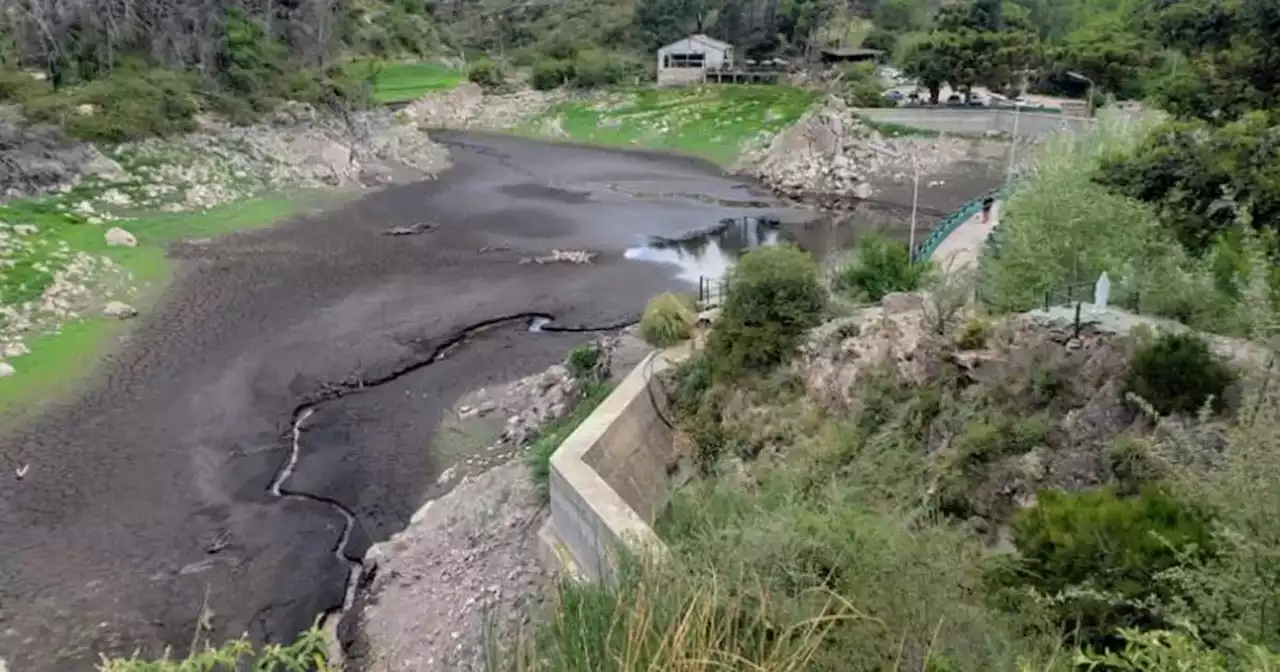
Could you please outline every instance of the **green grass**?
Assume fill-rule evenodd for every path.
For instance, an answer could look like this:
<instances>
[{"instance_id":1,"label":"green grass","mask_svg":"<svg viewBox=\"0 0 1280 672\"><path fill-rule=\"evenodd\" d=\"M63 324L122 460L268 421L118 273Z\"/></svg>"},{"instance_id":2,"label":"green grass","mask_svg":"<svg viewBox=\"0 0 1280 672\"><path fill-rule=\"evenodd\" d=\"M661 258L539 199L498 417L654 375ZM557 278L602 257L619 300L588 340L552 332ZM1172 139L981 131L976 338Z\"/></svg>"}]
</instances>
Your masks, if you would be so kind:
<instances>
[{"instance_id":1,"label":"green grass","mask_svg":"<svg viewBox=\"0 0 1280 672\"><path fill-rule=\"evenodd\" d=\"M392 62L375 65L365 61L354 63L348 66L348 74L372 82L374 101L381 103L389 103L411 101L431 92L451 89L463 80L459 72L440 63L432 61L410 62Z\"/></svg>"},{"instance_id":2,"label":"green grass","mask_svg":"<svg viewBox=\"0 0 1280 672\"><path fill-rule=\"evenodd\" d=\"M550 463L552 456L559 447L607 397L615 386L610 382L598 382L590 385L585 391L582 398L571 413L555 419L545 425L538 433L537 437L530 446L527 454L534 480L544 501L549 495Z\"/></svg>"},{"instance_id":3,"label":"green grass","mask_svg":"<svg viewBox=\"0 0 1280 672\"><path fill-rule=\"evenodd\" d=\"M764 133L775 133L796 121L817 98L816 93L786 86L723 85L672 89L644 89L611 93L605 98L624 97L617 105L600 104L600 99L562 104L526 123L517 132L537 135L555 118L571 140L596 144L668 150L707 159L722 165L732 164L752 140Z\"/></svg>"},{"instance_id":4,"label":"green grass","mask_svg":"<svg viewBox=\"0 0 1280 672\"><path fill-rule=\"evenodd\" d=\"M299 213L303 207L317 201L310 194L293 197L270 197L256 198L195 213L160 213L118 223L139 240L136 248L107 248L104 237L108 224L90 224L79 217L58 210L59 199L16 201L0 207L0 220L15 224L34 224L40 228L39 238L52 242L31 256L49 260L46 250L64 240L71 251L107 257L130 273L136 293L129 303L143 310L161 294L171 276L171 264L165 254L165 246L175 240L206 237L267 226ZM126 323L111 318L89 317L63 324L57 333L30 335L24 341L31 352L12 361L19 374L0 380L0 423L37 410L51 398L68 391L123 334ZM32 271L30 259L20 259L18 265L0 281L0 297L7 305L38 296L53 274Z\"/></svg>"},{"instance_id":5,"label":"green grass","mask_svg":"<svg viewBox=\"0 0 1280 672\"><path fill-rule=\"evenodd\" d=\"M937 131L920 128L904 124L877 121L869 117L859 116L860 120L867 126L883 135L891 137L911 137L934 138L938 137L942 134Z\"/></svg>"}]
</instances>

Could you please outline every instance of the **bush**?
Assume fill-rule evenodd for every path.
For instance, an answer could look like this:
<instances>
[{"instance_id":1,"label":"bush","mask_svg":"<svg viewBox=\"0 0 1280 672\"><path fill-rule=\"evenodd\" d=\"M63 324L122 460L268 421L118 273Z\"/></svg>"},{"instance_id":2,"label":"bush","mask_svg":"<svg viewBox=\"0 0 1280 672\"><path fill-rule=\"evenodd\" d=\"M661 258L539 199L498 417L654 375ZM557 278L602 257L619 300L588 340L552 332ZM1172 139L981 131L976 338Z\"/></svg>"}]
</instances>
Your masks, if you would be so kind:
<instances>
[{"instance_id":1,"label":"bush","mask_svg":"<svg viewBox=\"0 0 1280 672\"><path fill-rule=\"evenodd\" d=\"M615 54L608 53L598 49L581 50L575 57L572 65L573 73L573 84L580 88L597 88L624 83L641 72L643 68L634 62Z\"/></svg>"},{"instance_id":2,"label":"bush","mask_svg":"<svg viewBox=\"0 0 1280 672\"><path fill-rule=\"evenodd\" d=\"M1149 343L1139 346L1132 362L1126 391L1143 399L1161 414L1197 413L1210 399L1214 410L1221 411L1225 406L1223 399L1224 392L1236 379L1235 373L1212 353L1204 340L1191 333L1164 333Z\"/></svg>"},{"instance_id":3,"label":"bush","mask_svg":"<svg viewBox=\"0 0 1280 672\"><path fill-rule=\"evenodd\" d=\"M154 661L140 659L136 656L126 659L104 659L97 669L101 672L192 672L208 670L231 670L250 669L271 672L287 670L313 670L317 672L325 672L331 669L326 660L327 643L325 634L316 626L298 636L293 643L286 646L275 644L263 646L258 650L245 638L230 642L217 649L211 648L193 652L183 659L173 659L166 653L162 659Z\"/></svg>"},{"instance_id":4,"label":"bush","mask_svg":"<svg viewBox=\"0 0 1280 672\"><path fill-rule=\"evenodd\" d=\"M818 266L809 255L793 245L781 245L754 249L744 255L730 274L728 292L718 321L711 334L708 350L717 375L734 376L746 370L766 370L782 362L792 354L804 332L820 321L826 307L826 294L820 282Z\"/></svg>"},{"instance_id":5,"label":"bush","mask_svg":"<svg viewBox=\"0 0 1280 672\"><path fill-rule=\"evenodd\" d=\"M35 79L27 73L15 68L0 67L0 101L12 101L20 103L39 95L46 93L51 89L46 82Z\"/></svg>"},{"instance_id":6,"label":"bush","mask_svg":"<svg viewBox=\"0 0 1280 672\"><path fill-rule=\"evenodd\" d=\"M642 338L650 345L661 348L672 346L691 337L697 318L691 299L668 292L658 295L649 301L639 323L639 331Z\"/></svg>"},{"instance_id":7,"label":"bush","mask_svg":"<svg viewBox=\"0 0 1280 672\"><path fill-rule=\"evenodd\" d=\"M540 90L551 90L567 84L574 76L573 65L570 61L544 58L535 62L532 68L531 83L534 88Z\"/></svg>"},{"instance_id":8,"label":"bush","mask_svg":"<svg viewBox=\"0 0 1280 672\"><path fill-rule=\"evenodd\" d=\"M841 270L836 283L837 289L854 292L877 302L888 294L895 292L914 291L920 288L934 267L929 263L911 264L911 256L906 244L877 233L862 237L856 246L854 262Z\"/></svg>"},{"instance_id":9,"label":"bush","mask_svg":"<svg viewBox=\"0 0 1280 672\"><path fill-rule=\"evenodd\" d=\"M601 350L597 344L589 343L574 347L570 352L567 360L568 368L572 376L579 380L588 380L601 378L597 371L601 363Z\"/></svg>"},{"instance_id":10,"label":"bush","mask_svg":"<svg viewBox=\"0 0 1280 672\"><path fill-rule=\"evenodd\" d=\"M888 103L884 97L884 86L875 70L875 65L867 63L858 63L846 67L843 71L846 101L853 107L885 107Z\"/></svg>"},{"instance_id":11,"label":"bush","mask_svg":"<svg viewBox=\"0 0 1280 672\"><path fill-rule=\"evenodd\" d=\"M493 90L501 87L506 83L505 74L501 66L496 62L487 58L482 58L469 63L467 70L468 80L487 90Z\"/></svg>"},{"instance_id":12,"label":"bush","mask_svg":"<svg viewBox=\"0 0 1280 672\"><path fill-rule=\"evenodd\" d=\"M164 136L188 132L194 128L193 117L199 110L196 75L185 71L162 68L118 68L105 77L78 88L61 91L30 100L27 106L28 115L41 121L63 124L71 135L84 140L110 142L122 142L154 136ZM81 105L94 106L91 112L82 114Z\"/></svg>"},{"instance_id":13,"label":"bush","mask_svg":"<svg viewBox=\"0 0 1280 672\"><path fill-rule=\"evenodd\" d=\"M1134 497L1120 498L1111 487L1076 493L1041 491L1036 506L1019 512L1014 521L1014 543L1020 555L1015 571L998 571L992 575L996 585L1019 589L1030 587L1040 594L1057 598L1049 602L1063 633L1077 631L1083 641L1104 649L1117 648L1116 629L1123 627L1158 628L1163 622L1149 602L1166 602L1174 597L1159 581L1160 573L1178 566L1187 558L1211 555L1213 544L1210 521L1201 511L1159 490L1147 486Z\"/></svg>"},{"instance_id":14,"label":"bush","mask_svg":"<svg viewBox=\"0 0 1280 672\"><path fill-rule=\"evenodd\" d=\"M958 344L961 349L968 350L977 350L985 347L990 334L990 327L987 322L977 317L972 317L966 322L963 330L958 340Z\"/></svg>"}]
</instances>

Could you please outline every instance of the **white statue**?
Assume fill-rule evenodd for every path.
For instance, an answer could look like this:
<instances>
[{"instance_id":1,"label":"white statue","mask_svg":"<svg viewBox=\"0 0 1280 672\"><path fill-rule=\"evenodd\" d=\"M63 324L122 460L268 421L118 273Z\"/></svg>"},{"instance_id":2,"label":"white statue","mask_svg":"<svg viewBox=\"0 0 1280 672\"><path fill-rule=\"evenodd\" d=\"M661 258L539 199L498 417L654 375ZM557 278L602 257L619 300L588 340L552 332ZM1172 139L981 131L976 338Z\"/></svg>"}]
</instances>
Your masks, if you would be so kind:
<instances>
[{"instance_id":1,"label":"white statue","mask_svg":"<svg viewBox=\"0 0 1280 672\"><path fill-rule=\"evenodd\" d=\"M1106 309L1108 304L1109 294L1111 285L1107 273L1103 272L1095 283L1094 304L1095 310L1101 311Z\"/></svg>"}]
</instances>

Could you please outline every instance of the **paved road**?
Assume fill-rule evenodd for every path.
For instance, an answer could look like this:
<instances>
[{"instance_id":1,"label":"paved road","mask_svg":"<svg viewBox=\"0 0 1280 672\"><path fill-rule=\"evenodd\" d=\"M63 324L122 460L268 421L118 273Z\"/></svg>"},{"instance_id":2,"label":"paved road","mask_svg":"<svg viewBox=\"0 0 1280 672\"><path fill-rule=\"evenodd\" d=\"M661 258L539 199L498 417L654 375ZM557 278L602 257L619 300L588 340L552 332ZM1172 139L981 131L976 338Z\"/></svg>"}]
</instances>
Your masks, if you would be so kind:
<instances>
[{"instance_id":1,"label":"paved road","mask_svg":"<svg viewBox=\"0 0 1280 672\"><path fill-rule=\"evenodd\" d=\"M941 269L958 271L967 267L976 268L982 247L986 239L998 224L1001 205L998 201L992 208L991 216L988 222L983 221L981 212L974 215L959 226L939 244L930 257Z\"/></svg>"},{"instance_id":2,"label":"paved road","mask_svg":"<svg viewBox=\"0 0 1280 672\"><path fill-rule=\"evenodd\" d=\"M623 250L648 234L675 236L748 211L731 204L767 198L694 162L474 136L452 136L457 167L438 180L388 190L333 211L206 245L180 248L187 261L176 284L106 367L99 381L16 433L0 438L0 452L32 467L23 481L0 475L0 654L14 672L85 669L98 651L185 649L205 602L216 639L248 632L257 637L288 637L322 611L340 604L347 567L333 552L345 521L333 508L315 502L277 499L268 493L271 480L288 455L290 416L299 399L355 374L370 378L415 361L464 326L499 315L537 310L555 315L562 324L608 324L636 314L648 297L676 282L667 268L623 259ZM432 460L432 431L441 412L468 389L535 372L559 359L582 336L533 334L516 325L487 332L439 362L389 383L321 406L301 438L302 456L289 486L333 498L355 512L360 525L347 551L353 554L404 525L442 466ZM597 250L600 260L592 266L518 264L554 248ZM389 226L439 222L433 232L404 238L380 235ZM637 196L676 193L704 198Z\"/></svg>"}]
</instances>

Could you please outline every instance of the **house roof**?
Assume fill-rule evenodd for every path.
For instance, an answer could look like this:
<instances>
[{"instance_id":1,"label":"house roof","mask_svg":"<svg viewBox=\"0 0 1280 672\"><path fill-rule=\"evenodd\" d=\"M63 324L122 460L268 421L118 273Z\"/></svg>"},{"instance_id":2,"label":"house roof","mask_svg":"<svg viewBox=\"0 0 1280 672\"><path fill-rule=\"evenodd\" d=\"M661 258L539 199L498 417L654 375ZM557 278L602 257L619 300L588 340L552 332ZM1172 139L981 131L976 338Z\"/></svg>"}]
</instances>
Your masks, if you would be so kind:
<instances>
[{"instance_id":1,"label":"house roof","mask_svg":"<svg viewBox=\"0 0 1280 672\"><path fill-rule=\"evenodd\" d=\"M694 34L687 37L664 46L659 51L665 50L686 40L692 40L700 42L709 47L719 50L727 50L732 49L732 45L723 41L711 37L704 34Z\"/></svg>"}]
</instances>

